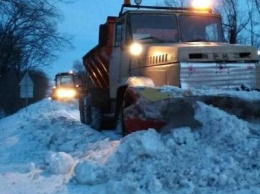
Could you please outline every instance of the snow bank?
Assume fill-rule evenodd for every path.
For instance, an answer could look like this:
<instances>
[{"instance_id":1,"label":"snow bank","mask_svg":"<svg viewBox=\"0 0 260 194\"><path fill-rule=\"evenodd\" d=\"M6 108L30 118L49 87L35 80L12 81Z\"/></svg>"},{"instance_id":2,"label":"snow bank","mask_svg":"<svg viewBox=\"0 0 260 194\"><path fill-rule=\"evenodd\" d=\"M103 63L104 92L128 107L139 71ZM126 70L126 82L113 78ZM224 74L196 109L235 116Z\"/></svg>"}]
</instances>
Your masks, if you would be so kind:
<instances>
[{"instance_id":1,"label":"snow bank","mask_svg":"<svg viewBox=\"0 0 260 194\"><path fill-rule=\"evenodd\" d=\"M148 193L182 193L238 193L243 190L247 190L260 184L260 150L259 152L260 144L259 139L251 129L248 123L213 107L208 106L202 103L197 103L195 109L196 113L195 117L202 123L202 127L195 131L187 127L170 130L168 134L159 134L155 130L141 131L131 134L123 138L115 151L105 156L109 159L104 163L97 160L93 164L90 160L86 160L76 166L75 175L78 182L82 184L88 184L105 183L107 186L108 193ZM260 191L256 189L254 192Z\"/></svg>"},{"instance_id":2,"label":"snow bank","mask_svg":"<svg viewBox=\"0 0 260 194\"><path fill-rule=\"evenodd\" d=\"M4 184L0 184L0 192L8 194L19 193L58 193L62 194L75 193L106 194L110 193L117 194L121 193L132 194L190 194L224 194L243 194L260 193L259 187L260 183L260 127L259 123L249 123L218 109L199 102L195 104L195 117L202 125L194 130L186 126L167 130L161 135L153 129L133 133L121 139L108 131L100 133L80 123L76 104L64 104L45 100L28 107L27 112L23 109L17 114L0 120L1 141L0 145L0 181Z\"/></svg>"}]
</instances>

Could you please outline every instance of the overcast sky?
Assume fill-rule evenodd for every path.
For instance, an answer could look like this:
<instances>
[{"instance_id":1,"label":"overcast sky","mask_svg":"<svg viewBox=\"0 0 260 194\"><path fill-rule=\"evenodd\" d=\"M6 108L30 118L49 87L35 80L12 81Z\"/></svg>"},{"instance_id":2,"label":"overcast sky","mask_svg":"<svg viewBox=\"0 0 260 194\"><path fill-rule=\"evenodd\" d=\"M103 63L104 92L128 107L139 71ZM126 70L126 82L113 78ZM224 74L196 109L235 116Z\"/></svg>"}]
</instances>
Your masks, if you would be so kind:
<instances>
[{"instance_id":1,"label":"overcast sky","mask_svg":"<svg viewBox=\"0 0 260 194\"><path fill-rule=\"evenodd\" d=\"M97 44L98 38L98 33L99 25L106 21L107 16L118 16L123 0L75 0L75 3L71 4L63 4L59 7L64 17L62 22L59 26L60 31L74 37L72 41L74 48L73 50L66 50L59 54L59 59L54 62L47 68L46 72L50 79L54 79L55 74L61 72L65 72L71 70L74 61L81 60L83 55ZM155 5L164 1L162 0L143 0L142 5ZM131 0L132 4L134 4L134 0Z\"/></svg>"}]
</instances>

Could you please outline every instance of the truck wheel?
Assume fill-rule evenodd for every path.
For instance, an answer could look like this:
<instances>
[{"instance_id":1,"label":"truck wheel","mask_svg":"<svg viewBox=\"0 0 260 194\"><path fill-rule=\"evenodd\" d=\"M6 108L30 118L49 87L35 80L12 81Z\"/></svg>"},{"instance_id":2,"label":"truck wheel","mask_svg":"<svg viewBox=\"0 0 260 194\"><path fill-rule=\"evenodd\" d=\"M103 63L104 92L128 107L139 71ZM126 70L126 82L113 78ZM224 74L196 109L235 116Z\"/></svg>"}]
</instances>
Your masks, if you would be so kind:
<instances>
[{"instance_id":1,"label":"truck wheel","mask_svg":"<svg viewBox=\"0 0 260 194\"><path fill-rule=\"evenodd\" d=\"M95 129L97 130L101 130L102 126L103 118L102 110L101 109L94 106L92 106L91 109L91 119L90 126Z\"/></svg>"},{"instance_id":2,"label":"truck wheel","mask_svg":"<svg viewBox=\"0 0 260 194\"><path fill-rule=\"evenodd\" d=\"M89 94L86 98L85 96L84 103L84 116L85 122L88 126L91 122L91 105L90 98Z\"/></svg>"},{"instance_id":3,"label":"truck wheel","mask_svg":"<svg viewBox=\"0 0 260 194\"><path fill-rule=\"evenodd\" d=\"M85 97L81 98L79 103L80 105L80 118L82 123L87 124L89 125L91 121L91 113L90 98L88 97Z\"/></svg>"},{"instance_id":4,"label":"truck wheel","mask_svg":"<svg viewBox=\"0 0 260 194\"><path fill-rule=\"evenodd\" d=\"M80 119L81 123L85 123L84 119L84 115L83 117L84 113L83 110L84 112L83 107L83 98L79 98L79 105Z\"/></svg>"}]
</instances>

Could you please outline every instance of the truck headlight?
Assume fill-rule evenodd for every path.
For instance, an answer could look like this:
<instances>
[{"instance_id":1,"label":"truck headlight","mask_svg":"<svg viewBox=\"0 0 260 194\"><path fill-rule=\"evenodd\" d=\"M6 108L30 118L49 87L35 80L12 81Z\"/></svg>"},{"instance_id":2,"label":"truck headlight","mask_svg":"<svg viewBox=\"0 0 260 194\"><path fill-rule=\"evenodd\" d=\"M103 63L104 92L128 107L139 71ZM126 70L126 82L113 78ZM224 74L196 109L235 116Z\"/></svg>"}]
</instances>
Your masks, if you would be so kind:
<instances>
[{"instance_id":1,"label":"truck headlight","mask_svg":"<svg viewBox=\"0 0 260 194\"><path fill-rule=\"evenodd\" d=\"M142 53L143 49L143 46L139 43L135 42L136 43L132 43L130 46L130 53L134 56L138 56Z\"/></svg>"},{"instance_id":2,"label":"truck headlight","mask_svg":"<svg viewBox=\"0 0 260 194\"><path fill-rule=\"evenodd\" d=\"M211 0L193 0L191 3L193 8L198 9L208 9L210 8L212 4Z\"/></svg>"},{"instance_id":3,"label":"truck headlight","mask_svg":"<svg viewBox=\"0 0 260 194\"><path fill-rule=\"evenodd\" d=\"M60 98L74 98L76 95L76 90L72 89L67 89L69 88L64 89L66 88L60 88L62 89L58 89L57 92L57 97Z\"/></svg>"}]
</instances>

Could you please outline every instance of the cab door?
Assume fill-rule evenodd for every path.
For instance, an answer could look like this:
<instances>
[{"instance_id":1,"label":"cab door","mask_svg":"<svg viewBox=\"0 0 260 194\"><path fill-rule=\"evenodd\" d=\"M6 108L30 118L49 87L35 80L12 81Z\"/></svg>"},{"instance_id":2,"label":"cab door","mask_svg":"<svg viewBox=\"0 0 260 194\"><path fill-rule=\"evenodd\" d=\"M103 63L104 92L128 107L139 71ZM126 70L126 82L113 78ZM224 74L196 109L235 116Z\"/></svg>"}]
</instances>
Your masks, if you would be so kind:
<instances>
[{"instance_id":1,"label":"cab door","mask_svg":"<svg viewBox=\"0 0 260 194\"><path fill-rule=\"evenodd\" d=\"M110 72L109 80L110 88L110 97L112 98L116 98L116 93L118 88L121 86L125 85L129 77L129 66L131 62L130 59L128 52L127 40L126 36L127 36L126 20L124 16L116 22L115 27L114 38L114 42L112 50L112 54L110 60L109 72Z\"/></svg>"}]
</instances>

